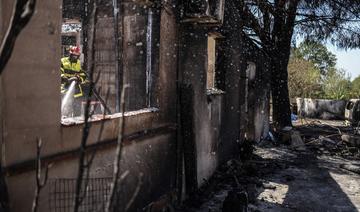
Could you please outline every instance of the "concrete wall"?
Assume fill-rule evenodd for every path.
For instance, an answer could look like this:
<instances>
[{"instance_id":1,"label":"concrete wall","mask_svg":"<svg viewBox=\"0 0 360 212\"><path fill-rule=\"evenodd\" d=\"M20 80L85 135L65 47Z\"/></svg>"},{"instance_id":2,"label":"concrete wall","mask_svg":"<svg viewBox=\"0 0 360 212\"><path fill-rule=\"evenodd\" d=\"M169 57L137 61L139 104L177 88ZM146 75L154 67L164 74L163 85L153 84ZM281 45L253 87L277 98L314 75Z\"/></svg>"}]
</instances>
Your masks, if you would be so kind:
<instances>
[{"instance_id":1,"label":"concrete wall","mask_svg":"<svg viewBox=\"0 0 360 212\"><path fill-rule=\"evenodd\" d=\"M327 119L345 119L345 109L347 101L343 100L331 100L319 99L297 98L296 100L298 111L297 111L299 116L302 117L312 118Z\"/></svg>"},{"instance_id":2,"label":"concrete wall","mask_svg":"<svg viewBox=\"0 0 360 212\"><path fill-rule=\"evenodd\" d=\"M58 143L60 140L60 97L59 92L60 84L59 69L60 47L60 23L61 19L60 2L56 0L51 2L38 2L36 12L30 22L19 36L14 48L13 54L2 76L2 90L4 98L2 115L4 120L3 131L3 136L5 143L5 151L6 155L4 164L7 165L29 158L34 155L34 151L36 146L36 138L41 137L44 141L46 146L49 143ZM3 1L4 8L6 6L8 12L12 11L13 1ZM4 20L7 27L10 16L9 12ZM24 151L20 154L13 154L19 151L20 146Z\"/></svg>"},{"instance_id":3,"label":"concrete wall","mask_svg":"<svg viewBox=\"0 0 360 212\"><path fill-rule=\"evenodd\" d=\"M220 31L225 37L217 40L218 59L216 65L216 79L220 81L219 86L226 93L207 94L206 85L208 62L207 53L207 35L217 29L199 25L184 24L181 28L180 51L180 59L179 66L181 87L182 107L182 118L183 138L185 149L185 167L186 183L193 185L186 188L191 190L200 186L211 177L218 165L235 155L239 154L239 144L244 140L245 134L250 141L258 141L267 135L269 128L269 88L267 75L264 57L256 47L252 46L241 37L239 32L236 28L236 20L232 17L225 17L224 27ZM247 75L248 62L253 62L256 66L255 74Z\"/></svg>"},{"instance_id":4,"label":"concrete wall","mask_svg":"<svg viewBox=\"0 0 360 212\"><path fill-rule=\"evenodd\" d=\"M248 62L248 70L246 71L251 71L251 73L247 73L248 75L248 81L247 85L248 89L247 103L248 107L247 118L247 139L251 141L259 142L266 137L269 131L270 126L269 121L269 112L270 84L269 75L266 70L266 64L264 61L263 56L258 50L254 48L252 54L248 55L248 60L253 62ZM253 70L249 69L253 65Z\"/></svg>"},{"instance_id":5,"label":"concrete wall","mask_svg":"<svg viewBox=\"0 0 360 212\"><path fill-rule=\"evenodd\" d=\"M123 152L123 159L121 165L121 174L128 170L129 173L121 185L121 194L119 211L123 211L126 205L134 192L139 180L140 173L144 174L142 180L140 191L130 211L134 211L145 206L156 199L174 189L176 170L176 166L169 161L175 161L176 161L175 148L175 142L169 143L169 141L175 141L175 137L170 133L166 134L134 140L126 145ZM40 201L40 211L52 211L59 210L61 198L67 198L63 203L71 204L70 196L68 192L73 191L75 186L74 182L67 184L59 182L57 179L76 179L76 172L78 163L78 159L74 157L65 159L54 162L49 172L49 180L47 186L42 190ZM17 174L8 179L8 185L11 193L11 207L12 211L29 211L32 203L32 195L35 189L34 176L35 172L31 171ZM90 179L99 178L108 178L112 176L113 170L113 160L115 156L115 145L111 145L106 148L98 149L90 173ZM98 190L105 192L106 187L110 184L102 184L103 187L98 187ZM91 203L87 202L88 205L94 207L96 202ZM55 198L59 201L57 207L54 203ZM97 185L90 183L90 188ZM57 195L53 192L60 192ZM90 196L86 201L91 200ZM94 195L97 193L92 193L89 195ZM66 209L70 211L70 206ZM57 181L57 185L53 184Z\"/></svg>"},{"instance_id":6,"label":"concrete wall","mask_svg":"<svg viewBox=\"0 0 360 212\"><path fill-rule=\"evenodd\" d=\"M218 150L219 134L221 126L222 116L222 104L223 94L207 94L207 88L206 90L208 60L207 55L208 33L208 29L204 27L198 27L190 25L184 25L182 29L181 40L180 44L181 48L180 69L182 75L181 82L186 85L191 86L192 90L188 90L185 92L192 92L193 98L193 103L192 107L193 114L188 117L193 120L193 129L189 129L194 132L194 139L191 141L183 141L186 142L195 142L194 149L195 147L197 184L198 187L204 183L204 179L209 179L217 167L218 163ZM189 114L181 114L185 116Z\"/></svg>"},{"instance_id":7,"label":"concrete wall","mask_svg":"<svg viewBox=\"0 0 360 212\"><path fill-rule=\"evenodd\" d=\"M248 140L259 141L267 135L269 128L269 87L265 63L258 49L249 45L237 35L238 31L225 31L225 38L219 39L217 43L220 48L218 52L221 56L220 63L216 65L216 70L224 82L222 88L225 93L208 95L206 91L207 57L207 35L215 29L194 25L183 25L181 33L180 52L180 59L181 83L187 88L183 93L191 93L185 101L190 101L189 105L190 109L182 114L186 119L190 119L192 123L184 122L182 128L189 128L186 133L191 134L192 138L187 138L183 141L186 145L191 142L189 153L193 155L195 162L185 171L186 172L197 172L195 179L197 187L201 186L205 180L209 179L219 164L239 153L239 144L243 141L246 134ZM248 61L252 61L255 65L254 73L247 74ZM193 178L192 174L187 177Z\"/></svg>"},{"instance_id":8,"label":"concrete wall","mask_svg":"<svg viewBox=\"0 0 360 212\"><path fill-rule=\"evenodd\" d=\"M223 75L224 84L222 89L226 92L224 99L224 112L222 129L221 134L221 143L220 145L224 161L233 155L238 153L238 146L243 138L246 131L246 124L245 120L246 108L245 100L246 96L246 60L239 50L242 47L238 36L233 36L237 33L224 30L224 34L225 38L220 43L222 51L221 59L221 63L219 63L219 70ZM228 20L225 15L225 27Z\"/></svg>"},{"instance_id":9,"label":"concrete wall","mask_svg":"<svg viewBox=\"0 0 360 212\"><path fill-rule=\"evenodd\" d=\"M247 51L254 52L238 35L237 31L226 31L223 44L225 55L224 60L219 67L223 77L225 93L208 93L206 88L207 56L207 35L215 29L188 24L184 25L179 23L177 9L165 4L160 13L160 32L158 73L155 75L154 100L157 109L146 109L138 113L130 113L125 116L125 140L122 171L128 170L130 174L125 180L120 201L122 210L132 195L138 183L139 174L144 173L142 186L132 209L141 208L165 194L181 187L178 177L182 171L182 155L185 162L185 184L192 184L197 188L214 173L218 165L238 152L238 143L242 141L246 132L257 139L267 131L268 88L264 85L266 81L264 67L259 60L252 60L256 55L243 53ZM59 71L60 49L61 1L38 1L35 15L18 39L11 59L2 77L2 91L3 97L1 118L3 122L2 139L2 163L6 168L10 194L10 203L13 211L29 211L35 184L34 171L36 143L37 137L43 140L43 162L52 164L49 175L50 181L56 178L74 179L77 172L77 156L83 130L83 124L62 125L60 121L60 80ZM112 175L112 162L114 158L114 151L119 125L119 113L108 117L103 121L92 122L88 143L91 151L97 150L95 160L90 171L91 178L106 178ZM1 8L4 12L1 17L2 35L8 22L13 0L1 1ZM249 87L246 71L248 61L256 62L259 72ZM48 195L52 188L51 183L45 187L40 200L41 211L49 211L49 199ZM191 96L188 108L179 108L178 96ZM187 119L191 125L187 126L177 120L177 112L181 109L190 113L182 113L181 117ZM186 127L190 132L187 140L181 140L177 130ZM179 87L186 87L189 94L178 90L176 82L180 82ZM195 176L192 180L187 176ZM186 147L183 153L182 146Z\"/></svg>"},{"instance_id":10,"label":"concrete wall","mask_svg":"<svg viewBox=\"0 0 360 212\"><path fill-rule=\"evenodd\" d=\"M223 52L219 71L224 72L224 90L226 93L224 107L224 121L222 133L222 146L226 155L234 151L236 143L241 143L246 138L251 141L259 141L267 135L269 128L269 107L270 85L269 73L267 72L266 57L258 48L241 36L242 32L238 30L242 27L239 25L237 13L233 11L230 1L225 1L225 14L224 23L220 30L225 37L221 43L221 48ZM249 64L254 64L254 70L249 70Z\"/></svg>"}]
</instances>

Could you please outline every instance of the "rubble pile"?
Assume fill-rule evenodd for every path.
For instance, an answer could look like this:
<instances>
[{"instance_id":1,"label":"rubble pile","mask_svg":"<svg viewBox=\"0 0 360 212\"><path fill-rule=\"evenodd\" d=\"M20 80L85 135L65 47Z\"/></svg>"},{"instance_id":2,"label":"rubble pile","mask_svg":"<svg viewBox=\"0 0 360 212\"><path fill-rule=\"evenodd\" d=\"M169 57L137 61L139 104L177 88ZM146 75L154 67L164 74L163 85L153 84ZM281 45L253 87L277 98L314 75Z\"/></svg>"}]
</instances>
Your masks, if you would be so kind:
<instances>
[{"instance_id":1,"label":"rubble pile","mask_svg":"<svg viewBox=\"0 0 360 212\"><path fill-rule=\"evenodd\" d=\"M207 181L198 192L190 197L186 202L184 208L178 211L202 211L206 212L215 211L224 212L245 211L245 208L251 211L257 211L256 207L259 201L265 201L266 197L259 198L259 195L267 189L274 190L278 187L264 179L263 176L269 176L275 173L275 172L289 168L292 162L284 159L266 159L252 153L252 156L245 161L238 159L232 159L218 169L211 180ZM283 175L281 179L285 182L291 181L295 178L291 175Z\"/></svg>"},{"instance_id":2,"label":"rubble pile","mask_svg":"<svg viewBox=\"0 0 360 212\"><path fill-rule=\"evenodd\" d=\"M212 179L206 181L200 190L195 194L190 196L185 204L179 211L215 212L244 211L353 211L360 209L360 163L358 162L360 158L359 147L350 142L344 140L344 135L355 136L357 129L345 125L341 122L321 122L317 121L295 126L285 137L274 134L275 139L270 139L255 146L252 154L248 154L247 158L238 158L230 160L219 168Z\"/></svg>"},{"instance_id":3,"label":"rubble pile","mask_svg":"<svg viewBox=\"0 0 360 212\"><path fill-rule=\"evenodd\" d=\"M295 127L301 134L302 137L307 148L318 154L323 154L327 155L338 156L349 159L355 160L360 159L360 145L356 145L360 143L360 135L357 135L359 130L358 128L345 125L342 121L334 122L316 121L315 123L313 122Z\"/></svg>"}]
</instances>

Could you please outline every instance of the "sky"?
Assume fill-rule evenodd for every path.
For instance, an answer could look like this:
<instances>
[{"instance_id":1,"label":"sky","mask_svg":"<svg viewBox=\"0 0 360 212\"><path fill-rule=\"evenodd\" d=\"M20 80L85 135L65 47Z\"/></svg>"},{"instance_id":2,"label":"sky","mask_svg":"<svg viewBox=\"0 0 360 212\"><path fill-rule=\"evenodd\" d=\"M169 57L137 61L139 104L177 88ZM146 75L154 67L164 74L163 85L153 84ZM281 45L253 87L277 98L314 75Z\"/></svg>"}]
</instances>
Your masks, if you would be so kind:
<instances>
[{"instance_id":1,"label":"sky","mask_svg":"<svg viewBox=\"0 0 360 212\"><path fill-rule=\"evenodd\" d=\"M329 50L337 56L337 67L340 68L345 69L347 72L351 74L351 79L353 79L359 76L360 76L360 49L350 50L345 50L337 49L336 47L329 44L327 47Z\"/></svg>"}]
</instances>

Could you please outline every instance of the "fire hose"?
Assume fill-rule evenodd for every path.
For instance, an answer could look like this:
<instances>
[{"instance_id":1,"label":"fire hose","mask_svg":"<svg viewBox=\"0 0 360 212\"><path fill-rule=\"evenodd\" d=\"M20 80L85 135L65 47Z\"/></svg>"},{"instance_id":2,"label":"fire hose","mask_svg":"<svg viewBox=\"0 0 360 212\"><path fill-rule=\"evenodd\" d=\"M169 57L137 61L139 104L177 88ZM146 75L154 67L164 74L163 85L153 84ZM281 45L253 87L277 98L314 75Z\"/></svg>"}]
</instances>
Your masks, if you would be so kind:
<instances>
[{"instance_id":1,"label":"fire hose","mask_svg":"<svg viewBox=\"0 0 360 212\"><path fill-rule=\"evenodd\" d=\"M95 98L101 103L105 110L108 114L111 114L111 111L106 104L106 102L104 100L93 86L91 91ZM80 86L79 83L79 78L77 77L73 77L68 80L69 82L70 80L70 84L69 88ZM64 104L62 104L62 109L65 103L66 103L66 99L70 96L72 92L67 92L64 98L65 101L64 102L63 100ZM71 90L73 89L69 89L69 91ZM90 92L89 93L90 95Z\"/></svg>"}]
</instances>

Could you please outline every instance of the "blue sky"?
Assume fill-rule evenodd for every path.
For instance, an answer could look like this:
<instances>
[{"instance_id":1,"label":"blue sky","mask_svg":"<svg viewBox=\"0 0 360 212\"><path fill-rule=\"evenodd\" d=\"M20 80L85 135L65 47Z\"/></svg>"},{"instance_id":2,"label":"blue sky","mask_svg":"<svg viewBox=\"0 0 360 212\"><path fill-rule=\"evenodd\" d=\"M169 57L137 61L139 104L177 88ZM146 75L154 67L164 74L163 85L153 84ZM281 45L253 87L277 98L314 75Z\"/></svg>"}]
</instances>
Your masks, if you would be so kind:
<instances>
[{"instance_id":1,"label":"blue sky","mask_svg":"<svg viewBox=\"0 0 360 212\"><path fill-rule=\"evenodd\" d=\"M337 67L340 68L344 69L349 73L351 74L351 79L353 79L360 75L360 49L350 50L344 50L338 49L335 47L331 45L327 45L327 48L337 56Z\"/></svg>"}]
</instances>

